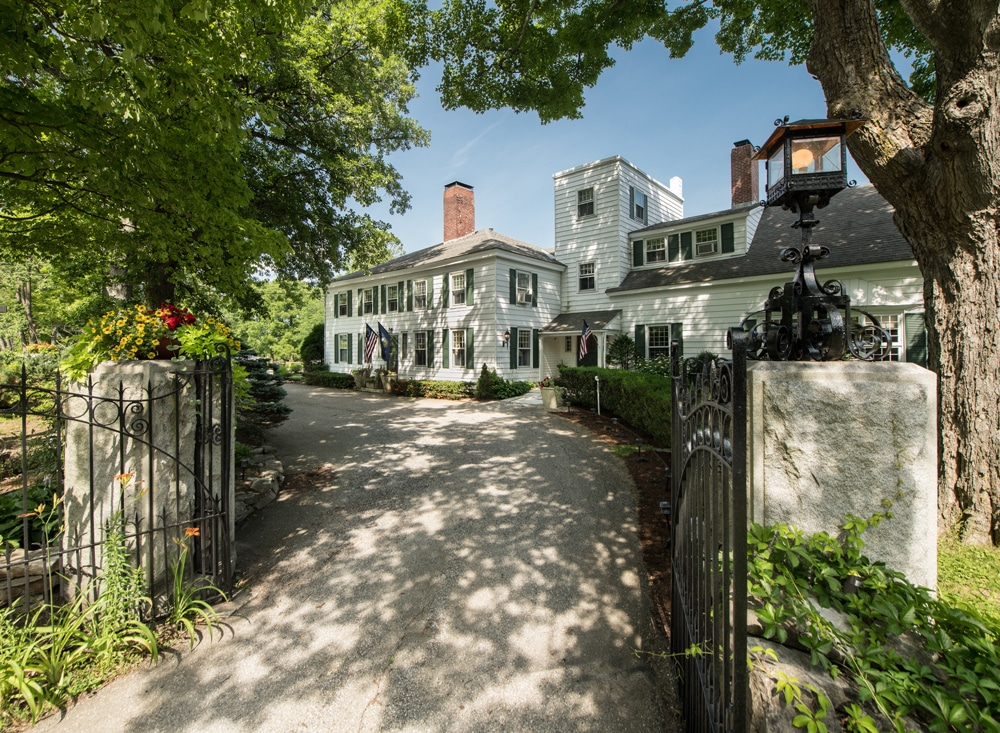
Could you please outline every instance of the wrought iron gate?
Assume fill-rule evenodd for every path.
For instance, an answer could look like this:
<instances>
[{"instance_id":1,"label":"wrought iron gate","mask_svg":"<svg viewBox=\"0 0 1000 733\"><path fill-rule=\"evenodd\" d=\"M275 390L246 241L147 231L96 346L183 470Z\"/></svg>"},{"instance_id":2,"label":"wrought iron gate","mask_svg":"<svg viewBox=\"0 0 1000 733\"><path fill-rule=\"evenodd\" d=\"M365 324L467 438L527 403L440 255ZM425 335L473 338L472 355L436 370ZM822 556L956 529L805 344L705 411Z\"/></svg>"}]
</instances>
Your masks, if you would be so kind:
<instances>
[{"instance_id":1,"label":"wrought iron gate","mask_svg":"<svg viewBox=\"0 0 1000 733\"><path fill-rule=\"evenodd\" d=\"M671 639L672 652L679 661L681 702L688 731L745 731L748 682L746 655L746 607L747 603L746 560L747 501L746 460L746 336L742 328L733 328L729 334L733 360L673 360L672 469L672 594Z\"/></svg>"},{"instance_id":2,"label":"wrought iron gate","mask_svg":"<svg viewBox=\"0 0 1000 733\"><path fill-rule=\"evenodd\" d=\"M23 609L83 591L93 592L100 573L106 526L113 517L124 524L125 542L135 567L141 567L154 617L158 614L172 564L180 557L180 542L189 545L187 574L202 577L225 591L231 587L233 566L231 489L233 478L233 402L231 362L226 355L181 368L166 367L163 381L156 384L139 374L123 377L107 373L68 388L58 377L46 387L32 382L23 367L18 383L0 385L0 414L7 423L7 435L0 438L0 457L5 491L1 497L21 503L17 525L0 524L0 599L0 606L16 605Z\"/></svg>"}]
</instances>

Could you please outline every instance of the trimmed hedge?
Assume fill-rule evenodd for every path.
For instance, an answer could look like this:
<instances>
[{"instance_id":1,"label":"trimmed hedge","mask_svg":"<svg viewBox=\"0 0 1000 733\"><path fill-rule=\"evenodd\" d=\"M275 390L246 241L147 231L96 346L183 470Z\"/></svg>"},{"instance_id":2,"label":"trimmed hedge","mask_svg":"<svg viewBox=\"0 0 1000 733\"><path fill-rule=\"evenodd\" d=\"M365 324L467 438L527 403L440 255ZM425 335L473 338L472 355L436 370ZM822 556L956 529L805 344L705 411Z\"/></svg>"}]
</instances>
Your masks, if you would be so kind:
<instances>
[{"instance_id":1,"label":"trimmed hedge","mask_svg":"<svg viewBox=\"0 0 1000 733\"><path fill-rule=\"evenodd\" d=\"M475 397L476 382L465 382L434 380L407 380L401 379L392 384L392 393L403 396L458 400Z\"/></svg>"},{"instance_id":2,"label":"trimmed hedge","mask_svg":"<svg viewBox=\"0 0 1000 733\"><path fill-rule=\"evenodd\" d=\"M572 404L588 408L596 408L596 387L595 376L600 376L601 402L601 411L613 414L633 427L647 433L656 444L662 447L669 447L671 431L671 379L665 376L613 369L590 367L567 367L560 364L557 384L566 389L568 397Z\"/></svg>"},{"instance_id":3,"label":"trimmed hedge","mask_svg":"<svg viewBox=\"0 0 1000 733\"><path fill-rule=\"evenodd\" d=\"M355 386L355 378L350 374L320 371L307 371L302 374L302 380L306 385L346 389L353 389Z\"/></svg>"}]
</instances>

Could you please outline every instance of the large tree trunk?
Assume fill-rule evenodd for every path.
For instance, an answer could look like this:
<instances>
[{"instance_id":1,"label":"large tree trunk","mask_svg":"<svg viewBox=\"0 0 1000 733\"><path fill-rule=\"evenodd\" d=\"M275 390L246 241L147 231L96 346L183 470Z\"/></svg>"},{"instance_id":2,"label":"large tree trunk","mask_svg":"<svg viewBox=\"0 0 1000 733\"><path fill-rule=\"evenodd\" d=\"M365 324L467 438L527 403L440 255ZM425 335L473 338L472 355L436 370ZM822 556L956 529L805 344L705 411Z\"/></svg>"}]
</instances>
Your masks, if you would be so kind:
<instances>
[{"instance_id":1,"label":"large tree trunk","mask_svg":"<svg viewBox=\"0 0 1000 733\"><path fill-rule=\"evenodd\" d=\"M1000 208L1000 117L993 113L1000 98L998 59L1000 35L997 0L901 0L909 15L931 43L935 53L938 87L936 104L930 106L910 91L893 67L881 39L873 0L809 0L815 22L814 40L807 67L822 83L830 116L845 117L856 109L870 121L848 140L852 155L878 190L896 209L896 224L909 241L924 277L930 365L939 375L939 505L942 527L960 523L965 541L1000 543L1000 254L997 231Z\"/></svg>"}]
</instances>

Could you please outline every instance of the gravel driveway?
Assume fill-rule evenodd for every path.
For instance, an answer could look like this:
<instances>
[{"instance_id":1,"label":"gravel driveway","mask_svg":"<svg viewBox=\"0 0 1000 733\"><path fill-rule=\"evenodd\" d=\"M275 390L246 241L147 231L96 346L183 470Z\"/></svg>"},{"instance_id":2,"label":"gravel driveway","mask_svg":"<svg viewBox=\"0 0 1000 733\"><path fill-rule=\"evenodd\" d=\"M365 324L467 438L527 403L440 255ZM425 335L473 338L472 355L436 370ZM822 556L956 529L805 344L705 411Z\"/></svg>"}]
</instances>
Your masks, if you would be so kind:
<instances>
[{"instance_id":1,"label":"gravel driveway","mask_svg":"<svg viewBox=\"0 0 1000 733\"><path fill-rule=\"evenodd\" d=\"M634 652L663 649L650 624L630 480L619 460L577 425L549 414L531 400L481 404L411 399L287 385L293 416L269 438L289 473L319 470L314 484L288 492L239 529L239 565L246 570L245 588L234 599L225 637L164 658L36 726L37 730L166 732L257 731L559 731L630 732L675 730L672 712L660 709L665 663Z\"/></svg>"}]
</instances>

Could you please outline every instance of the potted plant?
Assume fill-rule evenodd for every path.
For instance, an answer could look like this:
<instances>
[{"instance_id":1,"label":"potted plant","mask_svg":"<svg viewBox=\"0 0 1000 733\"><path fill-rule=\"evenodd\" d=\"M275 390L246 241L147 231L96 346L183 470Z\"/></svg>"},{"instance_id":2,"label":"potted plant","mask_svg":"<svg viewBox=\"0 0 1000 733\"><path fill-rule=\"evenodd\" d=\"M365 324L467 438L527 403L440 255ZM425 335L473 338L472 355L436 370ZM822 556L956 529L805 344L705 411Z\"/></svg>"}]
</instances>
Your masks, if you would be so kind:
<instances>
[{"instance_id":1,"label":"potted plant","mask_svg":"<svg viewBox=\"0 0 1000 733\"><path fill-rule=\"evenodd\" d=\"M89 321L75 342L67 351L61 361L60 367L70 379L81 380L100 363L107 361L147 360L181 358L204 359L219 355L222 349L238 350L241 344L232 337L231 330L215 318L200 318L187 309L166 302L156 309L150 309L140 304L106 312L98 322Z\"/></svg>"},{"instance_id":2,"label":"potted plant","mask_svg":"<svg viewBox=\"0 0 1000 733\"><path fill-rule=\"evenodd\" d=\"M561 397L559 388L555 385L550 377L546 376L543 380L537 383L541 392L543 406L548 410L557 410L561 404Z\"/></svg>"},{"instance_id":3,"label":"potted plant","mask_svg":"<svg viewBox=\"0 0 1000 733\"><path fill-rule=\"evenodd\" d=\"M371 366L356 369L351 372L355 380L355 387L358 389L365 389L368 381L371 375Z\"/></svg>"}]
</instances>

